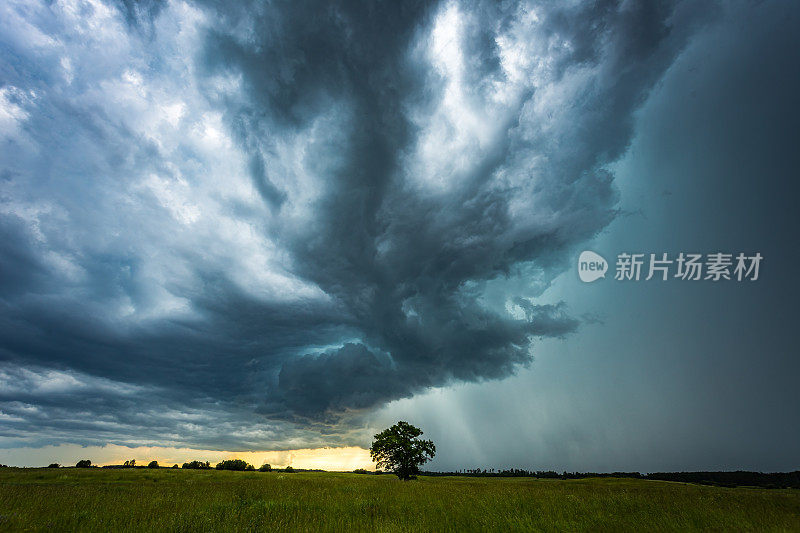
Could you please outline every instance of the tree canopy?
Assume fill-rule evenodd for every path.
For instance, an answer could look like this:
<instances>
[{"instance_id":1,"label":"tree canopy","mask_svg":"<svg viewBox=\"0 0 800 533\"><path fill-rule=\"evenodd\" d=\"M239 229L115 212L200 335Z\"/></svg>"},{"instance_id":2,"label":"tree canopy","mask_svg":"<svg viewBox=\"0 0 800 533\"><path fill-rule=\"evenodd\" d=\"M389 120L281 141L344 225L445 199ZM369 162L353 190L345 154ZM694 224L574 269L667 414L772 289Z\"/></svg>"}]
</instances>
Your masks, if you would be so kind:
<instances>
[{"instance_id":1,"label":"tree canopy","mask_svg":"<svg viewBox=\"0 0 800 533\"><path fill-rule=\"evenodd\" d=\"M419 472L419 466L435 456L435 447L433 441L418 439L424 431L404 421L399 421L397 424L375 435L370 450L370 456L376 463L377 468L390 470L402 480L408 480L414 478Z\"/></svg>"},{"instance_id":2,"label":"tree canopy","mask_svg":"<svg viewBox=\"0 0 800 533\"><path fill-rule=\"evenodd\" d=\"M196 460L184 463L181 468L186 469L210 469L211 467L208 461L204 462Z\"/></svg>"},{"instance_id":3,"label":"tree canopy","mask_svg":"<svg viewBox=\"0 0 800 533\"><path fill-rule=\"evenodd\" d=\"M247 463L243 460L239 459L231 459L222 461L216 465L216 469L221 470L236 470L240 471L249 470L253 470L253 467Z\"/></svg>"}]
</instances>

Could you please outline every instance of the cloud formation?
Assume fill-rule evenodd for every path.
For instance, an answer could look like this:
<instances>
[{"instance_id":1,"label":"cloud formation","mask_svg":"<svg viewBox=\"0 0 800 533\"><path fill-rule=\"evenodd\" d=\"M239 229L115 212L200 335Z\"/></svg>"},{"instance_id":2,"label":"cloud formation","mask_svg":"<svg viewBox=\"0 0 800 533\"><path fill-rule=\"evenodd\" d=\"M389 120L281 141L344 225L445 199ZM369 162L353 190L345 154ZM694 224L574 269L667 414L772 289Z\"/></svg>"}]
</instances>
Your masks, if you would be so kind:
<instances>
[{"instance_id":1,"label":"cloud formation","mask_svg":"<svg viewBox=\"0 0 800 533\"><path fill-rule=\"evenodd\" d=\"M151 442L169 435L169 444L291 446L292 440L349 443L347 420L362 410L452 382L503 378L530 361L535 338L569 335L578 325L565 305L536 302L576 247L602 230L615 217L617 197L609 167L631 142L633 114L710 9L687 3L586 2L567 5L479 2L296 2L284 4L205 2L134 3L67 0L51 4L5 3L0 23L4 59L0 63L0 236L0 355L5 379L18 384L3 389L1 410L11 421L3 435L14 442L46 442L55 431L67 442Z\"/></svg>"}]
</instances>

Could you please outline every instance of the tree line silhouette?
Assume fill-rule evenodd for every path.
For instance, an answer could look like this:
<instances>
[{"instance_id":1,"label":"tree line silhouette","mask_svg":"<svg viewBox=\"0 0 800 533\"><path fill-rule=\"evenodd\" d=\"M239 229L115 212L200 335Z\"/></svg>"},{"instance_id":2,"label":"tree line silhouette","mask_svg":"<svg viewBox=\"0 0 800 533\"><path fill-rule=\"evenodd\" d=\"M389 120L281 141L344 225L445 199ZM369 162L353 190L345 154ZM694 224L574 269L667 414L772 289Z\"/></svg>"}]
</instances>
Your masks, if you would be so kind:
<instances>
[{"instance_id":1,"label":"tree line silhouette","mask_svg":"<svg viewBox=\"0 0 800 533\"><path fill-rule=\"evenodd\" d=\"M604 478L608 477L619 478L629 478L692 483L728 487L747 486L767 488L800 488L800 471L767 473L747 471L706 471L684 472L657 472L651 473L629 472L612 472L608 473L586 472L575 472L535 471L515 468L502 470L476 468L447 472L423 471L420 475L431 476L506 477L527 477L545 479L563 479Z\"/></svg>"},{"instance_id":2,"label":"tree line silhouette","mask_svg":"<svg viewBox=\"0 0 800 533\"><path fill-rule=\"evenodd\" d=\"M155 469L160 468L209 470L254 471L256 470L254 466L241 459L224 460L218 463L213 467L209 461L203 461L195 460L183 463L180 467L176 463L172 467L160 466L158 462L154 460L144 466L137 465L135 459L125 461L120 465L105 465L99 468L110 469L139 468L148 468ZM296 470L292 466L288 466L282 469L274 469L270 464L264 463L257 470L260 472L265 472L278 471L290 473L297 471L323 471L321 470ZM98 468L88 458L77 462L75 468ZM59 468L62 466L57 463L52 463L46 468Z\"/></svg>"},{"instance_id":3,"label":"tree line silhouette","mask_svg":"<svg viewBox=\"0 0 800 533\"><path fill-rule=\"evenodd\" d=\"M428 476L506 477L527 477L545 479L551 479L618 478L628 478L679 482L728 487L746 486L766 488L789 488L800 489L800 471L784 472L720 471L668 472L641 473L637 472L610 472L610 473L537 471L513 468L503 470L475 468L450 471L421 471L419 475ZM233 470L268 472L272 471L287 472L324 472L319 469L295 469L290 466L279 470L266 463L257 469L242 460L235 459L221 462L214 467L207 461L193 461L185 463L181 466L175 464L170 468ZM156 461L152 461L146 466L136 466L135 461L131 460L122 465L106 465L101 468L169 468L159 466ZM97 468L89 459L77 461L76 468ZM352 472L359 474L382 474L381 470L373 471L359 468ZM60 468L61 464L53 463L46 468ZM9 466L0 464L1 469Z\"/></svg>"}]
</instances>

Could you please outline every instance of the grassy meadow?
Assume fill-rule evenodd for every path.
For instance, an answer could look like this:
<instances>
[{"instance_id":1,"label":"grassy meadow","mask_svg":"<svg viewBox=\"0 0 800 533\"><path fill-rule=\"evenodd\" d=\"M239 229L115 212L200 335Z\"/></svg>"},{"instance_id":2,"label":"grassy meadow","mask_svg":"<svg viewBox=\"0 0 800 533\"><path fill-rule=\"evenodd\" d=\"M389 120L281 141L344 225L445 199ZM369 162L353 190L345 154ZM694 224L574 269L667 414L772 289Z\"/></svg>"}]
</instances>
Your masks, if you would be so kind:
<instances>
[{"instance_id":1,"label":"grassy meadow","mask_svg":"<svg viewBox=\"0 0 800 533\"><path fill-rule=\"evenodd\" d=\"M302 473L164 469L29 469L1 468L0 473L0 531L248 531L551 531L574 530L611 531L673 530L762 531L800 531L800 490L786 489L726 488L647 480L606 478L602 479L556 480L517 478L422 477L416 481L402 482L390 475L306 472Z\"/></svg>"}]
</instances>

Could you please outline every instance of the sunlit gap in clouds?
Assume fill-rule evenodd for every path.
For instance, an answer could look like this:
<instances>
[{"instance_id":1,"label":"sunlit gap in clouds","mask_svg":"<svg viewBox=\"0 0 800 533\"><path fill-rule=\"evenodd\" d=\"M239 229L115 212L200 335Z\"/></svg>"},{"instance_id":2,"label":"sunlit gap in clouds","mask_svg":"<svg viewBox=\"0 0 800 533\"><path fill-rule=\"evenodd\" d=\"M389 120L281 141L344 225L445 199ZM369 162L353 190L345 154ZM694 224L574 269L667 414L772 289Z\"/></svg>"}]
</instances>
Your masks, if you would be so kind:
<instances>
[{"instance_id":1,"label":"sunlit gap in clouds","mask_svg":"<svg viewBox=\"0 0 800 533\"><path fill-rule=\"evenodd\" d=\"M55 462L63 466L72 466L80 460L88 459L98 466L111 465L119 465L128 460L135 459L137 464L143 466L154 460L161 466L181 465L185 462L197 461L208 461L212 466L221 461L229 459L241 459L257 468L265 463L278 468L290 466L296 469L317 469L331 471L349 471L360 469L375 470L367 449L355 447L302 449L275 451L229 451L153 446L140 446L132 447L109 444L102 446L83 446L68 444L35 448L17 448L13 450L0 450L0 463L15 466L46 466Z\"/></svg>"}]
</instances>

